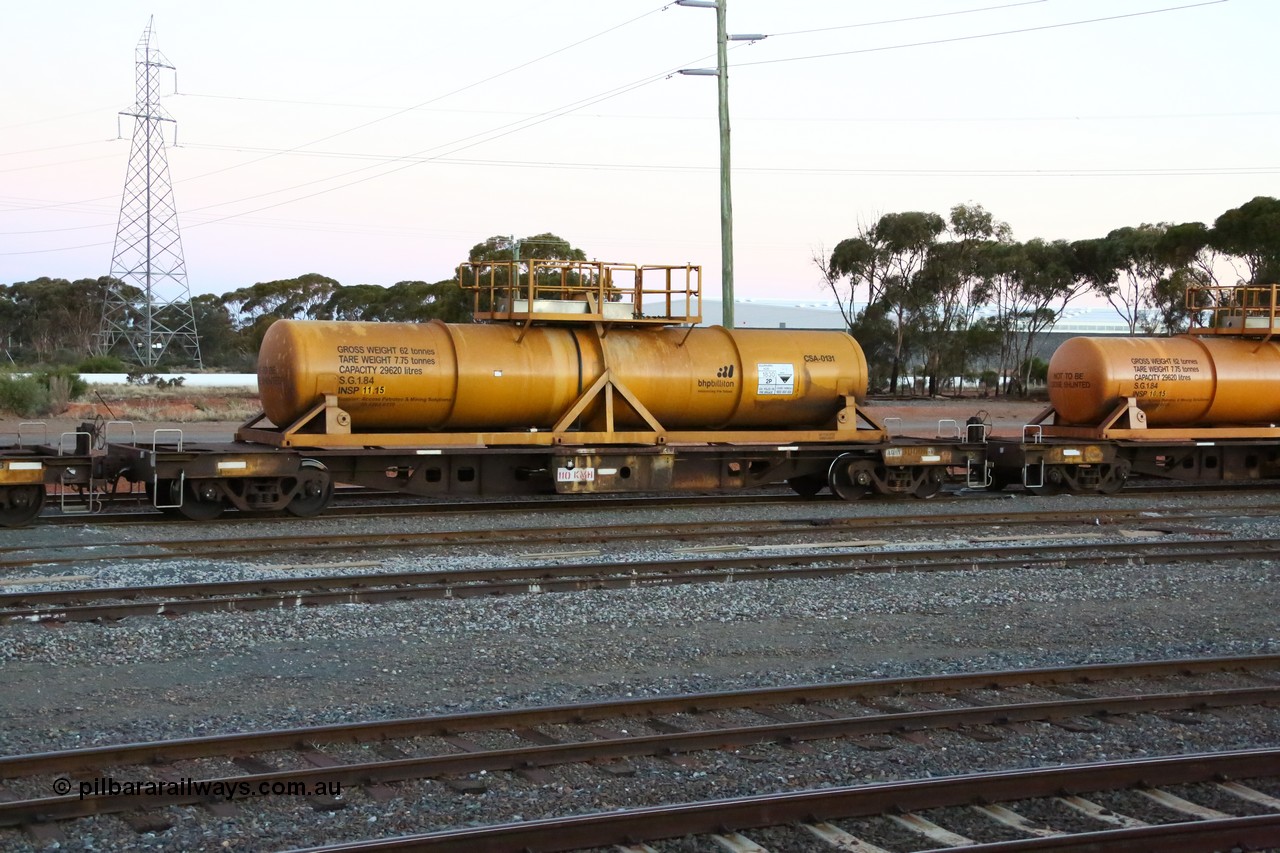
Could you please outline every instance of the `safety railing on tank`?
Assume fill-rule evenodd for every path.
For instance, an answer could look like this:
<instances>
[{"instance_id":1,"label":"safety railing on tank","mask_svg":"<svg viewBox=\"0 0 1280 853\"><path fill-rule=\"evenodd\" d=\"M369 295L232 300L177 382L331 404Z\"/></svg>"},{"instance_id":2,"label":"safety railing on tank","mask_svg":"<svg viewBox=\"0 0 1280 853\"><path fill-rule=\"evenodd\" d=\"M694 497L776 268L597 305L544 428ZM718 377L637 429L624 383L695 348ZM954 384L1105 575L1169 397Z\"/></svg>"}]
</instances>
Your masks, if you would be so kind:
<instances>
[{"instance_id":1,"label":"safety railing on tank","mask_svg":"<svg viewBox=\"0 0 1280 853\"><path fill-rule=\"evenodd\" d=\"M523 261L469 262L458 266L459 286L473 298L473 318L478 321L541 322L602 322L626 324L693 324L702 321L701 266L689 265L642 265L596 261L534 260Z\"/></svg>"},{"instance_id":2,"label":"safety railing on tank","mask_svg":"<svg viewBox=\"0 0 1280 853\"><path fill-rule=\"evenodd\" d=\"M1186 307L1191 318L1190 333L1199 336L1220 335L1267 338L1280 333L1280 285L1201 286L1188 287L1186 293Z\"/></svg>"}]
</instances>

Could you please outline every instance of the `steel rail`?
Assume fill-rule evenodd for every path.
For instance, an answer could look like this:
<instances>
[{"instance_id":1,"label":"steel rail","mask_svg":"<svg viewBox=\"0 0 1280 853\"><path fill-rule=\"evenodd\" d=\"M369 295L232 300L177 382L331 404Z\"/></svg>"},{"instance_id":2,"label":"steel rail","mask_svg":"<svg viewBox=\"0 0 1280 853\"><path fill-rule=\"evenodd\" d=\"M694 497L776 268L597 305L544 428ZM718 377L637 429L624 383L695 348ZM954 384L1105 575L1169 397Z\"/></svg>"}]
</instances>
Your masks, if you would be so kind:
<instances>
[{"instance_id":1,"label":"steel rail","mask_svg":"<svg viewBox=\"0 0 1280 853\"><path fill-rule=\"evenodd\" d=\"M414 495L409 493L351 487L348 491L335 493L334 501L345 504L349 501L387 498L394 502L366 505L349 505L325 510L324 518L360 517L375 514L404 515L451 515L475 513L526 513L532 510L573 512L598 510L637 509L674 506L695 508L706 507L711 508L762 504L766 505L811 504L815 502L840 502L832 495L804 498L788 489L772 491L731 492L719 494L605 494L566 496L551 494L535 494L522 497L483 497L452 495L444 498ZM145 496L135 510L112 514L93 513L94 523L127 525L151 523L191 523L181 515L157 512ZM215 522L272 521L297 522L297 518L284 512L246 513L229 506ZM40 521L56 524L74 523L85 518L83 512L42 516ZM974 492L975 497L986 493Z\"/></svg>"},{"instance_id":2,"label":"steel rail","mask_svg":"<svg viewBox=\"0 0 1280 853\"><path fill-rule=\"evenodd\" d=\"M1179 710L1213 709L1280 702L1280 686L1034 702L969 708L902 712L821 720L664 733L429 756L265 772L196 780L197 786L230 791L255 791L286 783L340 783L345 786L406 781L448 775L517 770L558 765L729 749L765 743L787 743L896 732L933 730L960 727ZM0 802L0 826L22 825L36 819L65 819L134 810L140 806L137 794L92 793ZM207 794L180 791L145 796L147 808L203 802Z\"/></svg>"},{"instance_id":3,"label":"steel rail","mask_svg":"<svg viewBox=\"0 0 1280 853\"><path fill-rule=\"evenodd\" d=\"M812 553L647 561L522 566L457 570L313 576L187 584L17 592L0 595L0 623L118 619L133 616L292 608L425 599L456 598L758 580L827 578L852 574L958 571L991 571L1030 568L1066 569L1089 565L1174 563L1210 559L1272 559L1280 552L1280 538L1222 541L1173 541L965 548L948 550L823 550ZM153 601L122 601L149 596ZM109 599L113 603L81 604Z\"/></svg>"},{"instance_id":4,"label":"steel rail","mask_svg":"<svg viewBox=\"0 0 1280 853\"><path fill-rule=\"evenodd\" d=\"M1142 827L1107 830L1050 838L1034 838L972 845L953 849L960 853L1131 853L1150 850L1162 853L1204 853L1208 851L1229 850L1234 851L1274 849L1280 842L1280 815L1255 815L1255 816L1186 821Z\"/></svg>"},{"instance_id":5,"label":"steel rail","mask_svg":"<svg viewBox=\"0 0 1280 853\"><path fill-rule=\"evenodd\" d=\"M881 530L887 525L920 530L991 525L1054 524L1086 524L1094 526L1136 522L1152 527L1225 516L1273 515L1277 507L1241 505L1152 517L1147 510L1088 510L981 513L955 513L925 517L919 515L831 518L812 517L796 519L670 522L647 524L569 527L565 526L461 531L399 531L392 533L341 534L315 533L300 535L242 538L229 542L214 542L208 539L156 541L145 543L112 543L93 545L93 553L75 553L71 556L49 556L61 552L87 552L85 544L0 547L0 554L29 554L34 551L47 556L0 560L0 569L40 565L57 565L109 560L161 560L179 557L250 556L287 549L294 553L355 549L450 547L473 545L521 545L533 543L566 543L640 540L657 538L718 539L727 535L754 538L812 534L817 530Z\"/></svg>"},{"instance_id":6,"label":"steel rail","mask_svg":"<svg viewBox=\"0 0 1280 853\"><path fill-rule=\"evenodd\" d=\"M348 723L83 748L54 752L0 756L0 779L47 773L69 773L103 767L148 763L168 763L235 753L244 754L296 748L299 744L358 743L506 729L520 729L543 725L574 725L615 718L648 717L872 699L884 697L1088 683L1136 679L1187 677L1215 673L1280 671L1280 654L1128 662L876 679L826 684L811 684L659 697L633 698L590 703L449 714L370 722Z\"/></svg>"},{"instance_id":7,"label":"steel rail","mask_svg":"<svg viewBox=\"0 0 1280 853\"><path fill-rule=\"evenodd\" d=\"M1213 754L1199 754L973 774L766 795L548 819L307 848L306 853L368 853L372 851L430 851L434 853L509 853L514 850L544 853L639 843L683 836L733 832L800 822L808 823L959 806L986 804L1146 786L1156 781L1163 785L1200 783L1226 777L1237 779L1274 777L1280 767L1280 749L1263 749ZM1232 820L1228 826L1209 827L1226 830L1228 839L1247 832L1253 848L1280 845L1280 814ZM1176 838L1184 823L1165 827Z\"/></svg>"},{"instance_id":8,"label":"steel rail","mask_svg":"<svg viewBox=\"0 0 1280 853\"><path fill-rule=\"evenodd\" d=\"M523 500L467 499L460 503L457 496L448 499L430 498L399 492L351 487L349 491L334 494L341 501L383 497L402 498L397 503L372 506L346 506L325 511L324 518L342 518L372 515L418 515L526 512L535 508L541 511L577 511L597 509L640 508L653 505L714 507L747 504L778 504L832 502L838 500L829 495L806 498L790 492L760 493L731 493L712 495L578 496L566 498L549 495L534 495ZM1173 496L1270 491L1276 488L1275 482L1240 482L1225 484L1191 484L1145 477L1142 483L1129 482L1118 495L1129 496L1149 494ZM140 491L135 511L92 514L94 524L113 525L189 523L188 519L157 513ZM269 522L296 523L297 519L285 513L244 514L230 507L219 522L254 520ZM85 513L56 514L50 503L46 513L39 518L42 524L58 525L84 523ZM970 500L999 499L1005 494L1023 494L962 489L945 491L940 495Z\"/></svg>"},{"instance_id":9,"label":"steel rail","mask_svg":"<svg viewBox=\"0 0 1280 853\"><path fill-rule=\"evenodd\" d=\"M358 517L377 514L398 515L446 515L476 513L525 513L535 509L539 511L578 511L652 508L656 506L719 507L747 504L787 504L837 500L833 497L805 498L790 491L711 495L683 494L643 496L629 495L585 495L566 498L553 495L532 495L521 500L472 498L468 497L430 498L399 492L352 487L350 491L334 493L342 501L371 498L396 497L404 499L395 503L372 506L351 506L325 511L323 518ZM86 518L92 518L94 524L124 525L149 524L190 524L190 519L157 511L141 491L134 511L113 513L71 513L40 516L40 522L56 525L84 523ZM229 507L214 523L253 521L276 521L298 523L298 518L282 512L258 514L244 513Z\"/></svg>"}]
</instances>

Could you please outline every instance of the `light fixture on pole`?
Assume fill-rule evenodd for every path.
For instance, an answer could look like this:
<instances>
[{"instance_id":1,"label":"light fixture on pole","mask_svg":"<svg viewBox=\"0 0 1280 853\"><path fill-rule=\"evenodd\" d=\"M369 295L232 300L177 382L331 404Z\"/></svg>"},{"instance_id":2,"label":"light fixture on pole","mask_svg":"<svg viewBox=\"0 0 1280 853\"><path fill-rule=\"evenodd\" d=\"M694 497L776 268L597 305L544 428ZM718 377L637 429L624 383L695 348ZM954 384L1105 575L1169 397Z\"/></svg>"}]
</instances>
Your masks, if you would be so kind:
<instances>
[{"instance_id":1,"label":"light fixture on pole","mask_svg":"<svg viewBox=\"0 0 1280 853\"><path fill-rule=\"evenodd\" d=\"M717 65L715 69L681 69L680 74L698 76L718 76L718 86L720 158L722 266L722 325L726 328L734 328L733 245L732 240L732 207L730 183L730 132L727 83L727 41L758 41L767 37L761 34L741 35L728 35L726 27L726 0L676 0L676 5L703 8L715 8L717 21Z\"/></svg>"}]
</instances>

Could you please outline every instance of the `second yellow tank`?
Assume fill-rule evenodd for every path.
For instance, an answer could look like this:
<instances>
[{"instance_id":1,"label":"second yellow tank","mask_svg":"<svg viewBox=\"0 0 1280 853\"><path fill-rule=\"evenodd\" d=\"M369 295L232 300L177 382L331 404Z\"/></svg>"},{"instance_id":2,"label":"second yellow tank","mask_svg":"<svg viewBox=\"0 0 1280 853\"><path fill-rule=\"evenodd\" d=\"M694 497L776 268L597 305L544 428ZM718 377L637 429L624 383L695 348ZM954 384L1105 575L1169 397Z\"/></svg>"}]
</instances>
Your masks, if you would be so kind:
<instances>
[{"instance_id":1,"label":"second yellow tank","mask_svg":"<svg viewBox=\"0 0 1280 853\"><path fill-rule=\"evenodd\" d=\"M1127 397L1134 397L1151 426L1238 425L1280 423L1280 345L1273 341L1180 336L1165 338L1073 338L1058 347L1049 364L1049 395L1061 424L1088 425L1099 423Z\"/></svg>"}]
</instances>

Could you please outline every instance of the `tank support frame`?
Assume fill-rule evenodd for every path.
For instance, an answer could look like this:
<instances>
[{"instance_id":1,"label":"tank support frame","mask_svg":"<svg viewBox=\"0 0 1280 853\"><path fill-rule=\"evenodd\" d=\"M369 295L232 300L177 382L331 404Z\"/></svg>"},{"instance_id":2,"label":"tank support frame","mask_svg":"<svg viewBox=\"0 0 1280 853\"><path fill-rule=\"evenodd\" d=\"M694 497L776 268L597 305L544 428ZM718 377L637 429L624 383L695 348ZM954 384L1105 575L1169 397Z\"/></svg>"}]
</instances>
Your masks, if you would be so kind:
<instances>
[{"instance_id":1,"label":"tank support frame","mask_svg":"<svg viewBox=\"0 0 1280 853\"><path fill-rule=\"evenodd\" d=\"M1024 442L1035 443L1041 438L1058 438L1092 440L1096 441L1125 439L1155 441L1272 438L1280 438L1280 424L1265 426L1228 426L1214 427L1192 426L1174 428L1148 426L1147 414L1140 410L1138 398L1126 397L1121 400L1111 412L1096 425L1060 425L1056 423L1058 413L1053 406L1048 407L1023 428Z\"/></svg>"},{"instance_id":2,"label":"tank support frame","mask_svg":"<svg viewBox=\"0 0 1280 853\"><path fill-rule=\"evenodd\" d=\"M340 407L337 395L328 395L291 424L273 428L264 413L247 420L236 433L236 441L279 448L343 449L372 447L395 448L454 447L539 447L565 445L638 445L752 443L770 444L813 443L876 443L888 440L889 432L847 395L832 425L819 429L670 430L663 427L627 388L607 371L568 408L551 429L495 432L402 432L352 433L350 414ZM592 401L603 395L605 407L605 430L570 429ZM615 430L615 392L644 420L649 429Z\"/></svg>"}]
</instances>

